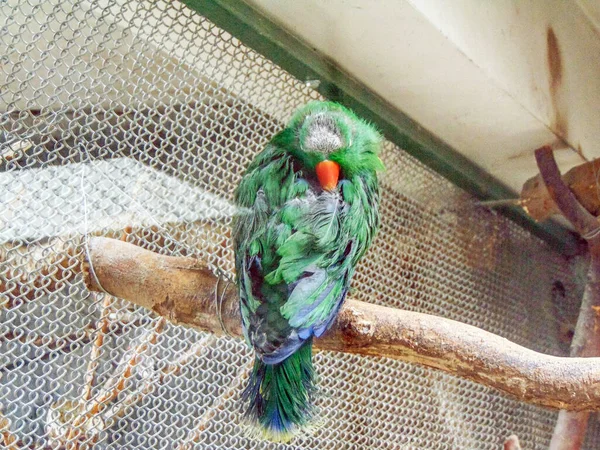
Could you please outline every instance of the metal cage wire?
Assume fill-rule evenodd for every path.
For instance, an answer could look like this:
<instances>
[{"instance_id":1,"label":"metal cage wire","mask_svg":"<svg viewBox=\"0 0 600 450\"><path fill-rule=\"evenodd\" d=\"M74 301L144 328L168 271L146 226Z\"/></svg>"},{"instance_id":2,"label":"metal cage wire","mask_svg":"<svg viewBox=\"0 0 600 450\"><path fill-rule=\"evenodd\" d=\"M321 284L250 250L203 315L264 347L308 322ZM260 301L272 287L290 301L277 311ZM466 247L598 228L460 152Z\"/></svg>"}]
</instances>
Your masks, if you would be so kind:
<instances>
[{"instance_id":1,"label":"metal cage wire","mask_svg":"<svg viewBox=\"0 0 600 450\"><path fill-rule=\"evenodd\" d=\"M120 299L90 293L84 288L79 265L87 236L100 235L121 238L154 251L177 256L194 256L208 261L214 270L232 274L232 253L229 238L232 193L246 165L297 108L319 94L179 2L118 0L26 1L10 0L0 3L0 440L14 448L182 449L186 448L453 449L498 449L506 436L517 433L525 449L547 449L557 412L518 402L490 389L458 378L399 361L324 352L315 355L319 387L318 406L322 419L312 432L299 436L289 445L268 443L249 436L240 416L239 393L252 355L241 340L213 336L167 323ZM475 205L474 200L387 141L382 156L388 170L382 175L382 229L355 276L351 296L364 301L444 316L483 328L536 350L561 355L568 354L568 331L575 324L585 263L568 261L509 220ZM599 434L595 420L588 433L587 448L597 448Z\"/></svg>"}]
</instances>

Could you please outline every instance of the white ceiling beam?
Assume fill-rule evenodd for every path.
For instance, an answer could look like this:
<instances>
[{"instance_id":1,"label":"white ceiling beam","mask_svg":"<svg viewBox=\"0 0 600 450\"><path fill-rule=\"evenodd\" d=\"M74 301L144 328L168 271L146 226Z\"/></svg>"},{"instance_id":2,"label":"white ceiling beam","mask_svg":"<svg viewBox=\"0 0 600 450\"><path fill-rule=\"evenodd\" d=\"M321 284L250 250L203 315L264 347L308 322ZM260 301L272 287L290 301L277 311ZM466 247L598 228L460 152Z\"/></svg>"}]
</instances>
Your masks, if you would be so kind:
<instances>
[{"instance_id":1,"label":"white ceiling beam","mask_svg":"<svg viewBox=\"0 0 600 450\"><path fill-rule=\"evenodd\" d=\"M591 0L522 2L515 0L494 1L462 0L455 2L436 0L342 0L287 2L276 0L247 0L256 8L332 60L340 67L494 176L518 192L526 179L538 173L532 151L543 144L556 144L559 163L564 170L599 155L600 129L600 36L595 18L598 11Z\"/></svg>"}]
</instances>

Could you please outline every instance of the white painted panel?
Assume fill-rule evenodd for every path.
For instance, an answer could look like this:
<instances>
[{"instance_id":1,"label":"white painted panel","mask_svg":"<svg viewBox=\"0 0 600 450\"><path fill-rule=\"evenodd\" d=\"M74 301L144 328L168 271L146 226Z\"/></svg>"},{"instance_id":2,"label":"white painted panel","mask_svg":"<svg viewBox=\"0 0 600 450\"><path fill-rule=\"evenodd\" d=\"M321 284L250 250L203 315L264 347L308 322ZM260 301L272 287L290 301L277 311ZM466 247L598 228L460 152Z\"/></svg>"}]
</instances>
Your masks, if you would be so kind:
<instances>
[{"instance_id":1,"label":"white painted panel","mask_svg":"<svg viewBox=\"0 0 600 450\"><path fill-rule=\"evenodd\" d=\"M589 11L589 15L572 1L558 0L524 2L519 0L501 0L495 1L461 0L454 2L446 2L439 0L409 0L419 10L496 84L573 147L591 155L598 151L600 136L600 35L591 18L600 11L600 2L589 0L578 0L580 4Z\"/></svg>"},{"instance_id":2,"label":"white painted panel","mask_svg":"<svg viewBox=\"0 0 600 450\"><path fill-rule=\"evenodd\" d=\"M598 108L600 104L600 38L588 16L574 3L560 0L531 2L462 0L457 2L438 0L342 0L287 2L276 0L248 0L258 9L332 59L342 68L482 167L518 191L525 180L536 173L533 151L536 147L558 141L556 132L576 148L580 146L587 157L600 156L600 132ZM556 40L561 60L561 85L551 94L547 44L550 39ZM563 145L558 158L564 171L583 160L575 151ZM549 39L549 26L555 37ZM569 34L570 26L578 29Z\"/></svg>"}]
</instances>

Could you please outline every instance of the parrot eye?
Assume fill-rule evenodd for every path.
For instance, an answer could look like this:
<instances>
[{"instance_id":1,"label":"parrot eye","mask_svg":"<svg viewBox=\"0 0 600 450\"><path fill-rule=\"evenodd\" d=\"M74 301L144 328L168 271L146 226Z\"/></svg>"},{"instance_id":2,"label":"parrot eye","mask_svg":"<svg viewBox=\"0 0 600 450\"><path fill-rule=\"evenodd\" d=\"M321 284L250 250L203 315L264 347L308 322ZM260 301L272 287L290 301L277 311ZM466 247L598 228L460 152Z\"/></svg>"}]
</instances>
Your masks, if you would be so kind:
<instances>
[{"instance_id":1,"label":"parrot eye","mask_svg":"<svg viewBox=\"0 0 600 450\"><path fill-rule=\"evenodd\" d=\"M306 151L310 151L322 153L326 155L344 146L344 141L341 133L334 119L326 115L320 114L308 119L307 118L306 131L304 138L303 146Z\"/></svg>"}]
</instances>

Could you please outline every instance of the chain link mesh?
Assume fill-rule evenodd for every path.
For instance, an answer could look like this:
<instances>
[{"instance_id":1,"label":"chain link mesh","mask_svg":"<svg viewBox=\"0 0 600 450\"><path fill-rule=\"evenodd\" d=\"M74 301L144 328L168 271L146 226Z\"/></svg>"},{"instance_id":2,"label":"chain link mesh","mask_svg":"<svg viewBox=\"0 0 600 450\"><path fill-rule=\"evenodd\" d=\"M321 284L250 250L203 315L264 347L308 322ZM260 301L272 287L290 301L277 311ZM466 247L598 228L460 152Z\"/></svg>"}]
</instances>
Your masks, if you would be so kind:
<instances>
[{"instance_id":1,"label":"chain link mesh","mask_svg":"<svg viewBox=\"0 0 600 450\"><path fill-rule=\"evenodd\" d=\"M232 192L247 164L299 106L320 95L179 2L115 0L29 1L0 1L0 441L4 447L130 449L241 448L372 449L498 449L507 435L517 433L525 449L547 449L557 413L518 402L490 389L445 374L393 360L324 352L315 355L320 391L318 405L322 419L312 432L297 438L288 446L250 438L240 418L239 393L252 356L241 340L221 338L169 324L121 300L85 291L79 267L87 236L98 235L120 238L160 253L206 259L214 269L232 273L232 252L229 240ZM388 169L382 176L382 229L353 281L352 296L360 300L439 315L475 325L533 349L558 355L566 354L581 295L585 262L567 262L530 234L503 217L476 206L473 199L388 142L382 155ZM598 448L598 426L593 420L586 448Z\"/></svg>"}]
</instances>

